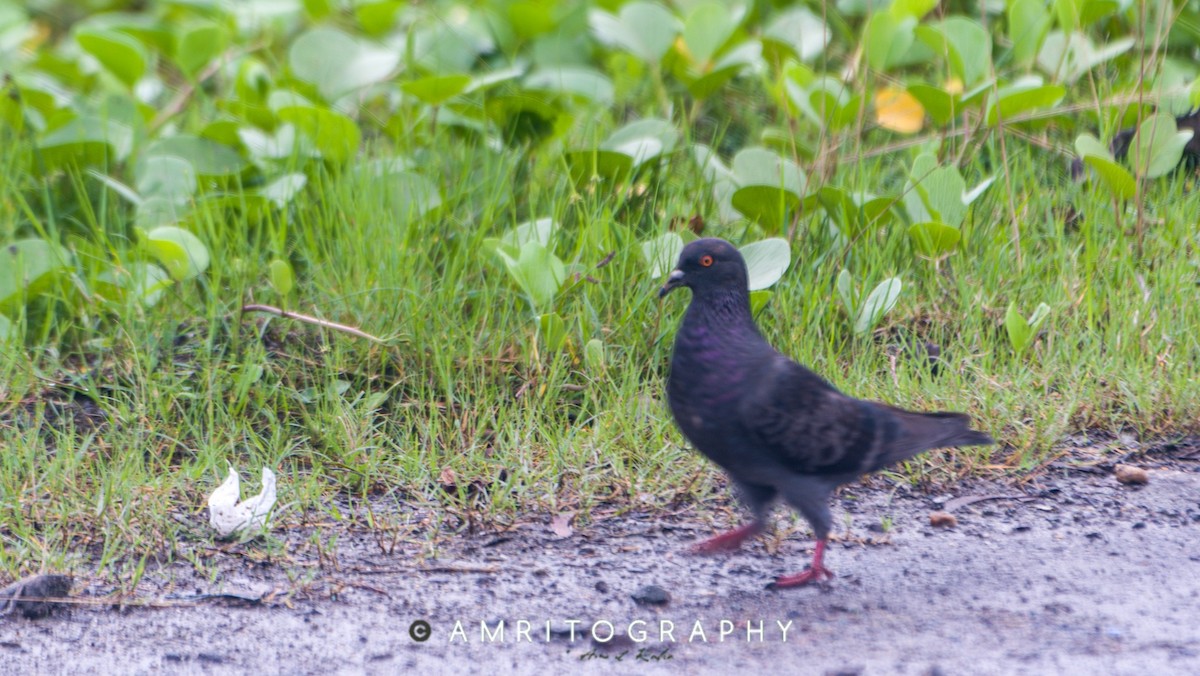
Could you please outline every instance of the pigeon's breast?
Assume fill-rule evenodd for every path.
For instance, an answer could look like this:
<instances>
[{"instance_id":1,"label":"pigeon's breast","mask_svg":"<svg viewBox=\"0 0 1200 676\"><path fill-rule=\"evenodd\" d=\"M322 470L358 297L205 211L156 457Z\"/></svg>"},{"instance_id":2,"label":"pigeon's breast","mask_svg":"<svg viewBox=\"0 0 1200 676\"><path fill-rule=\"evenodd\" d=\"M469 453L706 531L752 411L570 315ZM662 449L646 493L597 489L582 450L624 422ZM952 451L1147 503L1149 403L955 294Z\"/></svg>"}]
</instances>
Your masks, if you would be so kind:
<instances>
[{"instance_id":1,"label":"pigeon's breast","mask_svg":"<svg viewBox=\"0 0 1200 676\"><path fill-rule=\"evenodd\" d=\"M705 326L682 329L676 343L668 385L668 399L674 416L685 436L704 452L719 444L722 434L736 425L738 405L745 390L750 370L740 354L718 335L709 332Z\"/></svg>"}]
</instances>

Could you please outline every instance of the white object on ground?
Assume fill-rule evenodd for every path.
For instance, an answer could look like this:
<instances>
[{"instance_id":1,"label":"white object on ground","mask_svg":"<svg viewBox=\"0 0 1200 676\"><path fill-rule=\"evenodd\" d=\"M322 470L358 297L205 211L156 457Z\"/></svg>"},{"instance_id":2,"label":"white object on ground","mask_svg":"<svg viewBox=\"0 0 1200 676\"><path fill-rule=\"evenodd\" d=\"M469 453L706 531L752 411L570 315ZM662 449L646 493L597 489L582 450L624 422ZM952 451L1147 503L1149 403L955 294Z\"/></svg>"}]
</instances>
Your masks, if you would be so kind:
<instances>
[{"instance_id":1,"label":"white object on ground","mask_svg":"<svg viewBox=\"0 0 1200 676\"><path fill-rule=\"evenodd\" d=\"M258 530L265 526L268 514L276 499L276 476L268 467L263 467L262 489L260 493L239 503L240 491L240 479L234 468L230 464L228 477L208 498L210 525L222 537L228 537L236 532L248 529Z\"/></svg>"}]
</instances>

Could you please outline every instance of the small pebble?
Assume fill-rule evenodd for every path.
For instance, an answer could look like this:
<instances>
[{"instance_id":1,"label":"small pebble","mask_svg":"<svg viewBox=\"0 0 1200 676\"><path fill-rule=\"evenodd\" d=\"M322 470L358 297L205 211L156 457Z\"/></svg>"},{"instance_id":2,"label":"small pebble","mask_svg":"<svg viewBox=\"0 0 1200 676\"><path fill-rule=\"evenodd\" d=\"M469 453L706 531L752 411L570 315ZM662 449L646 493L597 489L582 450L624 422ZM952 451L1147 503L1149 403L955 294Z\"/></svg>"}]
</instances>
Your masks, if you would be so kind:
<instances>
[{"instance_id":1,"label":"small pebble","mask_svg":"<svg viewBox=\"0 0 1200 676\"><path fill-rule=\"evenodd\" d=\"M1141 468L1129 465L1121 465L1115 466L1114 474L1118 482L1128 485L1142 485L1147 484L1149 479L1147 471Z\"/></svg>"},{"instance_id":2,"label":"small pebble","mask_svg":"<svg viewBox=\"0 0 1200 676\"><path fill-rule=\"evenodd\" d=\"M640 605L664 606L670 603L670 594L664 589L656 585L649 585L640 589L630 596L634 601Z\"/></svg>"},{"instance_id":3,"label":"small pebble","mask_svg":"<svg viewBox=\"0 0 1200 676\"><path fill-rule=\"evenodd\" d=\"M929 518L931 526L943 528L951 528L957 526L958 522L957 518L951 513L943 511L930 512Z\"/></svg>"}]
</instances>

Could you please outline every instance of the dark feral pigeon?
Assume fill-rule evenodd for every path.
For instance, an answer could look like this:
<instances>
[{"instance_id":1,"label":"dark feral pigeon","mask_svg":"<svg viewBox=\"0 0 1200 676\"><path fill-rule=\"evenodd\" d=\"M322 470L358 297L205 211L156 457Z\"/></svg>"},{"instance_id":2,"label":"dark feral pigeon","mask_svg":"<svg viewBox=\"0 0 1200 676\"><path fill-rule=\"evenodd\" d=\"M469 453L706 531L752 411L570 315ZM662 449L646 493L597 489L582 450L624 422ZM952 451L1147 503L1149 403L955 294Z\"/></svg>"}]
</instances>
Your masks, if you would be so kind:
<instances>
[{"instance_id":1,"label":"dark feral pigeon","mask_svg":"<svg viewBox=\"0 0 1200 676\"><path fill-rule=\"evenodd\" d=\"M755 517L751 523L698 544L693 551L707 553L736 549L742 542L762 529L772 503L778 496L800 512L812 526L817 542L812 564L805 572L776 579L772 588L799 586L833 576L822 560L832 521L827 501L833 489L860 476L934 448L993 444L990 436L970 428L968 415L950 412L920 413L846 396L817 375L775 350L759 333L750 311L747 266L737 249L721 239L704 238L685 246L659 297L682 285L692 289L692 298L677 335L667 387L670 408L683 434L704 454L727 472Z\"/></svg>"}]
</instances>

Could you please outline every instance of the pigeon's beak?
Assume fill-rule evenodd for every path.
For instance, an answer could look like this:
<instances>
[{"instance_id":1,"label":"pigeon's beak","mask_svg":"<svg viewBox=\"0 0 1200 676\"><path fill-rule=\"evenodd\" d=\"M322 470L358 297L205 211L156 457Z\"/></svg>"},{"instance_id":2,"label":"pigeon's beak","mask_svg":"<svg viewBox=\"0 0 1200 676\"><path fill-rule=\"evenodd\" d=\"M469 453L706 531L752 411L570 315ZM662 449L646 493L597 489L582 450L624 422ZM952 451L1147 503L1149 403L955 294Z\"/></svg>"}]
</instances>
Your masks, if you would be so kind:
<instances>
[{"instance_id":1,"label":"pigeon's beak","mask_svg":"<svg viewBox=\"0 0 1200 676\"><path fill-rule=\"evenodd\" d=\"M661 288L659 292L659 297L662 298L675 288L683 285L684 273L680 269L675 269L668 275L666 283Z\"/></svg>"}]
</instances>

